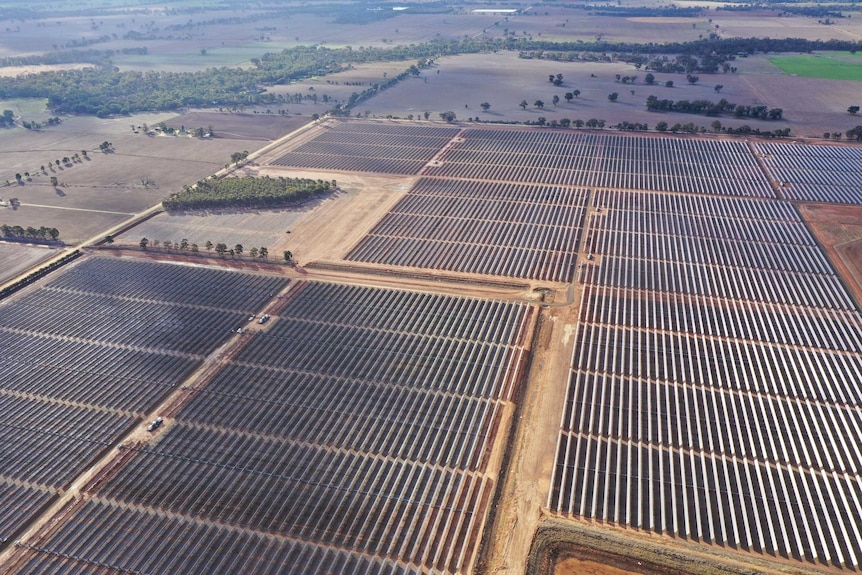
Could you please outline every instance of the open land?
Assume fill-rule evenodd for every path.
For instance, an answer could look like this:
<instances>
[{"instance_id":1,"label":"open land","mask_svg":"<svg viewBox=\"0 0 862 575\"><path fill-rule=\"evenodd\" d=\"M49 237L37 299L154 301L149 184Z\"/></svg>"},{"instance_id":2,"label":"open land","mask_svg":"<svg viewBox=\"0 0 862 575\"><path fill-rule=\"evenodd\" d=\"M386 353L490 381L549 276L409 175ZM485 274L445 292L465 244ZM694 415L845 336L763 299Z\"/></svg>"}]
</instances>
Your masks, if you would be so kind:
<instances>
[{"instance_id":1,"label":"open land","mask_svg":"<svg viewBox=\"0 0 862 575\"><path fill-rule=\"evenodd\" d=\"M55 254L56 250L50 247L30 245L22 245L6 243L0 243L0 259L3 263L2 272L0 272L0 285L15 277Z\"/></svg>"},{"instance_id":2,"label":"open land","mask_svg":"<svg viewBox=\"0 0 862 575\"><path fill-rule=\"evenodd\" d=\"M0 471L0 508L0 540L23 542L0 548L0 573L90 572L100 563L143 572L269 572L285 566L334 571L349 561L362 572L471 572L520 575L536 557L536 533L552 552L535 574L829 572L859 568L858 453L853 446L862 400L858 393L862 284L862 214L858 214L858 162L841 147L808 156L790 146L725 138L626 136L618 133L491 126L485 123L568 119L711 124L714 117L646 112L645 97L718 100L784 109L780 123L719 117L724 126L784 127L809 138L851 127L846 106L857 103L857 81L789 76L762 54L734 60L738 73L706 75L690 86L682 74L656 74L656 87L643 84L644 71L622 62L552 62L504 52L436 58L435 65L360 104L352 114L382 119L305 121L331 107L323 102L251 107L241 114L207 110L106 119L71 117L39 132L0 130L0 183L28 170L31 177L0 189L22 205L0 211L0 223L56 226L67 243L93 238L145 211L155 213L98 250L0 304L0 338L10 353L0 361L0 402L19 457ZM189 14L153 9L22 22L0 39L0 57L50 50L53 43L117 34L95 47L117 49L147 45L148 53L113 56L122 69L189 71L219 65L246 67L264 51L302 44L387 46L439 38L520 36L543 40L686 41L709 35L787 37L859 39L862 16L819 25L814 17L709 10L696 17L612 17L569 8L539 7L515 16L476 15L468 6L446 14L403 14L362 25L333 23L331 14L249 12L249 21L216 24L218 9ZM287 176L337 180L337 192L280 210L156 213L160 198L216 171L223 176ZM338 101L403 71L411 61L360 64L341 73L268 88L281 94L314 93ZM52 250L2 243L3 268L23 271ZM145 136L139 125L214 127L216 138ZM0 103L26 119L50 118L42 99ZM197 243L201 253L137 247L141 238ZM208 241L245 245L245 256L216 257L202 247ZM41 170L42 163L84 150L90 157ZM231 152L252 151L249 162L223 170ZM456 124L419 120L447 110L457 112ZM250 247L268 247L268 259L251 258ZM798 425L803 417L806 434L775 433ZM145 39L122 39L130 28L149 34ZM634 85L621 85L615 75L638 75ZM566 80L557 88L546 80L559 72ZM103 139L113 142L113 152L97 151ZM582 92L569 104L562 97L575 88Z\"/></svg>"},{"instance_id":3,"label":"open land","mask_svg":"<svg viewBox=\"0 0 862 575\"><path fill-rule=\"evenodd\" d=\"M121 119L67 118L62 124L35 132L17 128L0 132L0 157L4 161L0 181L10 180L12 184L0 188L0 193L7 197L18 197L21 205L15 210L8 208L0 212L0 224L55 227L61 231L61 240L71 243L85 239L161 202L165 196L217 171L229 163L231 153L244 150L254 151L272 139L301 126L305 120L272 115L201 112L180 116L173 114L150 114ZM190 128L213 126L217 137L205 139L162 135L148 136L130 129L145 123L152 125L162 121ZM88 158L56 165L56 161L79 153L88 150ZM113 150L107 153L99 152L98 147L104 140L113 143ZM17 185L13 174L30 172L30 178ZM51 183L51 176L58 178L56 189ZM224 138L218 135L222 125L226 131Z\"/></svg>"}]
</instances>

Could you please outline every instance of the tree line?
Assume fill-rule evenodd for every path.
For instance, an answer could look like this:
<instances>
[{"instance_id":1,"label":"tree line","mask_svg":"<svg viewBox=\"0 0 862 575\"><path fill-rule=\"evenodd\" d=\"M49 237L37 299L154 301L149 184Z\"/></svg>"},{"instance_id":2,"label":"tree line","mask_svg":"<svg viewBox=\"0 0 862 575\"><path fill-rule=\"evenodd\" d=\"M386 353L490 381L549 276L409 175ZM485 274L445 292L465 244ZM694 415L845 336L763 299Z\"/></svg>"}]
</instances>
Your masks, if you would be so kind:
<instances>
[{"instance_id":1,"label":"tree line","mask_svg":"<svg viewBox=\"0 0 862 575\"><path fill-rule=\"evenodd\" d=\"M25 228L19 225L10 225L4 224L0 226L0 233L2 233L4 239L16 241L27 240L31 240L45 242L57 242L61 233L55 228L42 226L39 228L29 227Z\"/></svg>"},{"instance_id":2,"label":"tree line","mask_svg":"<svg viewBox=\"0 0 862 575\"><path fill-rule=\"evenodd\" d=\"M781 120L783 116L783 108L771 108L761 105L737 105L722 99L718 102L713 102L709 100L681 100L675 101L668 99L660 99L651 94L646 101L646 106L649 111L660 112L666 112L670 111L711 116L716 116L727 113L731 113L738 118L751 118L765 120Z\"/></svg>"},{"instance_id":3,"label":"tree line","mask_svg":"<svg viewBox=\"0 0 862 575\"><path fill-rule=\"evenodd\" d=\"M259 178L234 178L218 179L212 178L200 181L192 186L184 186L181 191L173 194L161 203L167 211L210 209L234 207L255 208L266 208L279 207L307 199L333 190L336 186L336 182L301 178L272 177L267 176Z\"/></svg>"}]
</instances>

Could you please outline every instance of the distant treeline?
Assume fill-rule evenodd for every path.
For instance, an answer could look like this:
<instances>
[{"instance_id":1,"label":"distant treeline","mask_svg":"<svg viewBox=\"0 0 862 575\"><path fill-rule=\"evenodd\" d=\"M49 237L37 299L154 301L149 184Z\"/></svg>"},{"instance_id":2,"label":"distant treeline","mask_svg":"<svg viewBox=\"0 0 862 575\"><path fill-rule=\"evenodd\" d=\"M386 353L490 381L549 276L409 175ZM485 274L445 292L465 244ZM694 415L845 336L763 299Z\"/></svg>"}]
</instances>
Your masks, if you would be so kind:
<instances>
[{"instance_id":1,"label":"distant treeline","mask_svg":"<svg viewBox=\"0 0 862 575\"><path fill-rule=\"evenodd\" d=\"M202 180L193 186L185 186L182 191L171 195L162 202L164 209L171 211L228 208L269 208L280 207L310 198L317 195L331 191L336 185L335 181L316 180L300 178L280 178L263 177L261 178L234 178Z\"/></svg>"},{"instance_id":2,"label":"distant treeline","mask_svg":"<svg viewBox=\"0 0 862 575\"><path fill-rule=\"evenodd\" d=\"M634 7L612 6L604 6L592 9L591 14L599 16L632 17L697 17L703 14L703 9L698 7L679 8L674 6L664 7Z\"/></svg>"},{"instance_id":3,"label":"distant treeline","mask_svg":"<svg viewBox=\"0 0 862 575\"><path fill-rule=\"evenodd\" d=\"M0 67L43 65L52 65L74 63L80 63L103 64L117 54L128 55L145 55L149 52L146 47L135 47L119 50L100 50L96 49L61 51L38 55L6 57L0 58Z\"/></svg>"},{"instance_id":4,"label":"distant treeline","mask_svg":"<svg viewBox=\"0 0 862 575\"><path fill-rule=\"evenodd\" d=\"M380 48L330 48L311 46L295 47L253 59L254 68L246 69L224 67L184 73L148 71L121 71L111 66L35 74L13 78L0 78L0 99L27 97L47 98L49 107L55 113L95 114L100 116L119 115L142 111L173 110L184 107L231 107L285 103L287 97L265 91L268 86L289 83L294 80L341 71L353 64L384 61L429 61L441 56L501 50L520 50L522 56L550 59L578 58L587 53L610 54L615 58L640 66L659 61L664 54L679 54L672 66L660 61L662 67L687 72L715 73L720 69L732 71L726 60L758 52L808 52L816 50L845 50L854 52L862 48L862 43L836 40L773 39L761 38L708 39L692 42L632 44L600 41L559 43L507 37L503 39L471 39L440 41ZM351 103L362 101L360 93Z\"/></svg>"}]
</instances>

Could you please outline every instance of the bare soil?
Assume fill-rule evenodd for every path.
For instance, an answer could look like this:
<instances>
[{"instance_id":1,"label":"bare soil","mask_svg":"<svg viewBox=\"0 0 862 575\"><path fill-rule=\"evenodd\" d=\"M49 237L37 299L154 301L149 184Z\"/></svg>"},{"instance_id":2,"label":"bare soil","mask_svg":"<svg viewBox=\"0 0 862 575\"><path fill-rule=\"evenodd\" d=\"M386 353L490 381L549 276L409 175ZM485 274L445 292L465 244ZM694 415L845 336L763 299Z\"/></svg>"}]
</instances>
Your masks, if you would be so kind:
<instances>
[{"instance_id":1,"label":"bare soil","mask_svg":"<svg viewBox=\"0 0 862 575\"><path fill-rule=\"evenodd\" d=\"M858 304L862 301L862 206L843 206L819 204L803 204L798 208L809 227L826 250L827 255L847 285Z\"/></svg>"},{"instance_id":2,"label":"bare soil","mask_svg":"<svg viewBox=\"0 0 862 575\"><path fill-rule=\"evenodd\" d=\"M0 242L0 285L16 277L23 272L57 254L58 249L50 247L8 242ZM0 219L2 219L2 211L0 211Z\"/></svg>"}]
</instances>

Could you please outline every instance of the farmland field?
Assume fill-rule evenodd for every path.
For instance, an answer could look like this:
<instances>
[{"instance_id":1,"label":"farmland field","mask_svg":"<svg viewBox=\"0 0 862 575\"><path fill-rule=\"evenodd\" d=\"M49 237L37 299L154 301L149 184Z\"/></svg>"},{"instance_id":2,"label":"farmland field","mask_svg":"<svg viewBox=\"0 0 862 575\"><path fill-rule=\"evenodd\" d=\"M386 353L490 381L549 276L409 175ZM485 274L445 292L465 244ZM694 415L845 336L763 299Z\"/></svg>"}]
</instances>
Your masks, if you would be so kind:
<instances>
[{"instance_id":1,"label":"farmland field","mask_svg":"<svg viewBox=\"0 0 862 575\"><path fill-rule=\"evenodd\" d=\"M862 81L862 63L857 56L851 57L827 52L822 54L812 55L782 56L771 57L770 61L786 73L804 77L843 80Z\"/></svg>"}]
</instances>

